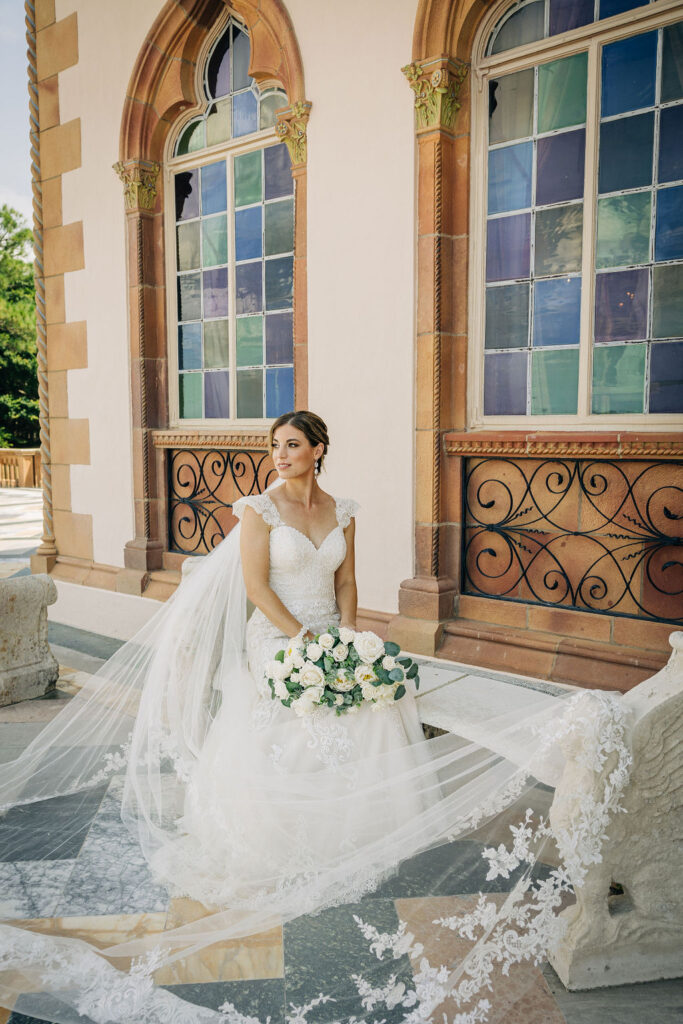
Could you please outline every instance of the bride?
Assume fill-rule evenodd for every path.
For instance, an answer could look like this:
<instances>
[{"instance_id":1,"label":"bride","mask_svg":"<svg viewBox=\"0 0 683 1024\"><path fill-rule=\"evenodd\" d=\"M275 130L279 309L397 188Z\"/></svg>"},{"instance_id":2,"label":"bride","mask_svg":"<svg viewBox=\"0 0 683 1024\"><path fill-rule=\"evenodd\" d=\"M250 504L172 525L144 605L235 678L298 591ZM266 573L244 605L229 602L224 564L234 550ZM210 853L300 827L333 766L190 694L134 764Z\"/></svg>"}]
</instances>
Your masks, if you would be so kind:
<instances>
[{"instance_id":1,"label":"bride","mask_svg":"<svg viewBox=\"0 0 683 1024\"><path fill-rule=\"evenodd\" d=\"M111 800L131 835L121 854L145 862L172 898L188 897L189 913L160 927L154 914L142 915L132 932L113 943L87 931L87 918L56 917L0 923L0 1005L64 1024L89 1020L105 1023L261 1024L226 1004L219 1012L189 1004L153 982L157 971L218 942L232 942L337 905L349 911L377 959L376 966L334 982L320 978L320 996L290 1013L291 1024L439 1021L452 1006L457 1024L502 1020L520 988L497 981L495 999L489 993L494 974L528 958L538 962L561 933L558 910L598 852L607 814L616 809L628 759L619 700L601 691L550 702L544 693L518 711L490 711L480 743L449 733L424 740L413 693L377 709L367 704L340 716L323 707L301 716L272 698L267 681L268 666L277 652L296 642L307 643L330 626L356 631L357 594L354 563L356 500L328 495L317 482L329 444L325 423L310 411L282 415L271 427L269 442L278 478L265 492L243 497L232 504L239 523L186 577L175 593L142 629L98 670L16 760L0 767L0 811L5 811L5 861L18 861L33 849L49 861L83 829L78 800L106 792L109 810L99 823L100 833L118 835ZM476 901L440 923L458 936L458 955L431 964L404 925L390 935L374 926L372 893L406 861L439 847L455 857L465 836L484 862L486 886L509 895ZM582 758L597 768L617 756L603 802L583 809L574 824L555 833L547 818L548 792L563 772L567 737L584 734ZM55 807L73 823L54 836L49 825ZM382 646L378 637L365 633L366 641ZM247 622L247 596L255 607Z\"/></svg>"}]
</instances>

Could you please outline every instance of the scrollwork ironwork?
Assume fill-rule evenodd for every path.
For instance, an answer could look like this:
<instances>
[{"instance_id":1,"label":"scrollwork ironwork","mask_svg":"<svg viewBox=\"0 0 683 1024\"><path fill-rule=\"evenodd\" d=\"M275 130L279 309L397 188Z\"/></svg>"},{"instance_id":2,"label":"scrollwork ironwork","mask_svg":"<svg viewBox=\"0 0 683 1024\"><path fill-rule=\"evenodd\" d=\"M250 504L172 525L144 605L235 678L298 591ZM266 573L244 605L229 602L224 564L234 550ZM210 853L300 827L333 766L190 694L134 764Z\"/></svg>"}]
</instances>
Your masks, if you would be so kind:
<instances>
[{"instance_id":1,"label":"scrollwork ironwork","mask_svg":"<svg viewBox=\"0 0 683 1024\"><path fill-rule=\"evenodd\" d=\"M682 505L683 479L680 463L557 458L543 460L495 458L466 459L464 487L464 524L463 593L679 623L683 617Z\"/></svg>"}]
</instances>

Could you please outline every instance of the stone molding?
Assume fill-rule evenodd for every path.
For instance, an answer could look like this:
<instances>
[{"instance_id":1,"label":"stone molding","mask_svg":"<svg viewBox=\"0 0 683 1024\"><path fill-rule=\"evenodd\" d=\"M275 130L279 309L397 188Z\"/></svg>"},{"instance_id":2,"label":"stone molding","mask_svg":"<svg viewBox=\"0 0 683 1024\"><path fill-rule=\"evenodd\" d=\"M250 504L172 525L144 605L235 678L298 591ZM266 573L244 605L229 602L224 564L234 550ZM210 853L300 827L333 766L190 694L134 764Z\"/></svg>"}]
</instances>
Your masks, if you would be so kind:
<instances>
[{"instance_id":1,"label":"stone molding","mask_svg":"<svg viewBox=\"0 0 683 1024\"><path fill-rule=\"evenodd\" d=\"M534 435L485 436L452 433L444 435L445 454L459 456L497 455L513 458L555 457L562 458L660 459L683 458L683 440L677 435L648 437L644 435L629 436L619 434L604 436L597 434L587 437L565 437Z\"/></svg>"},{"instance_id":2,"label":"stone molding","mask_svg":"<svg viewBox=\"0 0 683 1024\"><path fill-rule=\"evenodd\" d=\"M277 134L281 141L287 145L293 170L306 164L307 156L307 126L312 105L310 101L298 101L286 109L276 112L277 122L275 128Z\"/></svg>"},{"instance_id":3,"label":"stone molding","mask_svg":"<svg viewBox=\"0 0 683 1024\"><path fill-rule=\"evenodd\" d=\"M159 430L152 432L152 439L155 448L181 448L204 449L208 448L229 449L249 449L266 450L268 446L268 435L252 433L205 433L200 430L192 434L186 431Z\"/></svg>"},{"instance_id":4,"label":"stone molding","mask_svg":"<svg viewBox=\"0 0 683 1024\"><path fill-rule=\"evenodd\" d=\"M160 164L155 161L133 159L125 162L119 161L114 164L113 168L124 185L124 199L126 211L131 212L152 211L155 206L157 195L157 182L160 170Z\"/></svg>"},{"instance_id":5,"label":"stone molding","mask_svg":"<svg viewBox=\"0 0 683 1024\"><path fill-rule=\"evenodd\" d=\"M411 63L403 67L402 70L415 94L415 122L417 132L439 129L453 131L456 115L461 106L458 98L460 90L469 70L469 64L461 60L442 57Z\"/></svg>"}]
</instances>

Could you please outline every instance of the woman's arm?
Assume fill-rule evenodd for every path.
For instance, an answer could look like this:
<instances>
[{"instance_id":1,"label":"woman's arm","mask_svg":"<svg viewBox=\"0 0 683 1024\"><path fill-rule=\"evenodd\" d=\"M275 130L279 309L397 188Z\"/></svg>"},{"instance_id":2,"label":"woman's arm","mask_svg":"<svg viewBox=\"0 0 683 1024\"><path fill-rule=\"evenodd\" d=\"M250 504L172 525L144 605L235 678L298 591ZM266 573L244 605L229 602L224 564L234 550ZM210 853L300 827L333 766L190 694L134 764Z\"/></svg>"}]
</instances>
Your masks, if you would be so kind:
<instances>
[{"instance_id":1,"label":"woman's arm","mask_svg":"<svg viewBox=\"0 0 683 1024\"><path fill-rule=\"evenodd\" d=\"M302 625L289 611L269 585L269 529L262 517L252 508L247 505L242 518L240 546L242 570L247 594L250 600L283 634L292 637L298 633Z\"/></svg>"},{"instance_id":2,"label":"woman's arm","mask_svg":"<svg viewBox=\"0 0 683 1024\"><path fill-rule=\"evenodd\" d=\"M356 629L357 603L357 589L355 575L355 518L351 517L349 524L344 531L346 540L347 550L344 560L335 573L335 594L340 613L340 625Z\"/></svg>"}]
</instances>

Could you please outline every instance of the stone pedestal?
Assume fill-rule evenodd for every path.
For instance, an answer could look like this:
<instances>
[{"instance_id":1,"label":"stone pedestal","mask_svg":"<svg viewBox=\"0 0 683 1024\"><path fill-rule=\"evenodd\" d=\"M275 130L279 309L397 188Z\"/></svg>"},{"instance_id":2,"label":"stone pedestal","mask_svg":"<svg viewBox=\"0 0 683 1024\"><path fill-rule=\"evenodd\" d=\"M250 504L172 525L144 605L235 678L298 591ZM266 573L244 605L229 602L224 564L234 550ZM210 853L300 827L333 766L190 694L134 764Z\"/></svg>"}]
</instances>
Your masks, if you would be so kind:
<instances>
[{"instance_id":1,"label":"stone pedestal","mask_svg":"<svg viewBox=\"0 0 683 1024\"><path fill-rule=\"evenodd\" d=\"M0 705L6 705L42 696L54 687L59 674L59 666L49 647L47 636L47 606L57 601L57 591L54 581L47 575L38 574L0 581Z\"/></svg>"}]
</instances>

